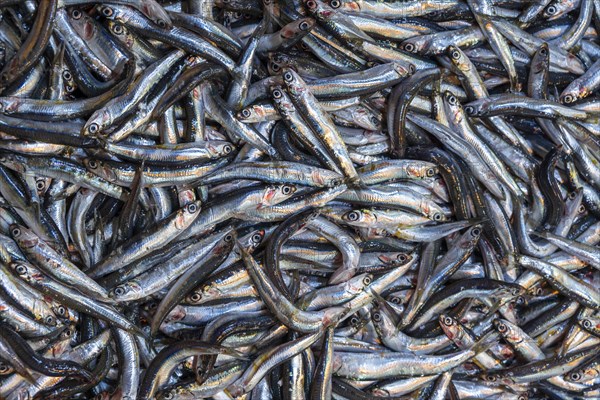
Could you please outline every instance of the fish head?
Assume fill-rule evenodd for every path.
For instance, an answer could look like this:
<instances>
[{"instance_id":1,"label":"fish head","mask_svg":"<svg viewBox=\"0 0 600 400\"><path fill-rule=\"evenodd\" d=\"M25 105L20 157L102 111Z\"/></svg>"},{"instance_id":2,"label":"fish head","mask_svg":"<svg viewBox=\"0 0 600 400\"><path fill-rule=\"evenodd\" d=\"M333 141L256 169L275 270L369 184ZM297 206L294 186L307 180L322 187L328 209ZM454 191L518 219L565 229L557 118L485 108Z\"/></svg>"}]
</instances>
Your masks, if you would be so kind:
<instances>
[{"instance_id":1,"label":"fish head","mask_svg":"<svg viewBox=\"0 0 600 400\"><path fill-rule=\"evenodd\" d=\"M371 313L371 319L375 328L379 335L383 337L387 337L394 334L396 330L396 324L389 311L387 311L385 306L381 305Z\"/></svg>"},{"instance_id":2,"label":"fish head","mask_svg":"<svg viewBox=\"0 0 600 400\"><path fill-rule=\"evenodd\" d=\"M280 31L280 36L284 39L293 39L304 35L311 30L314 26L316 22L314 18L303 18L292 22L284 26Z\"/></svg>"},{"instance_id":3,"label":"fish head","mask_svg":"<svg viewBox=\"0 0 600 400\"><path fill-rule=\"evenodd\" d=\"M20 106L23 104L23 99L16 97L8 96L0 98L0 111L2 114L9 115L19 111Z\"/></svg>"},{"instance_id":4,"label":"fish head","mask_svg":"<svg viewBox=\"0 0 600 400\"><path fill-rule=\"evenodd\" d=\"M508 385L515 384L514 380L509 374L498 371L488 371L481 374L480 377L485 382Z\"/></svg>"},{"instance_id":5,"label":"fish head","mask_svg":"<svg viewBox=\"0 0 600 400\"><path fill-rule=\"evenodd\" d=\"M357 294L363 291L365 287L369 286L373 280L373 274L364 273L366 274L361 274L354 277L349 280L345 284L345 290L352 294Z\"/></svg>"},{"instance_id":6,"label":"fish head","mask_svg":"<svg viewBox=\"0 0 600 400\"><path fill-rule=\"evenodd\" d=\"M161 28L165 30L170 30L173 25L171 20L168 14L162 6L156 2L152 1L142 1L140 11L154 22L154 24Z\"/></svg>"},{"instance_id":7,"label":"fish head","mask_svg":"<svg viewBox=\"0 0 600 400\"><path fill-rule=\"evenodd\" d=\"M293 196L297 189L296 185L284 184L282 185L272 185L266 188L261 204L264 208L264 206L269 206L277 204Z\"/></svg>"},{"instance_id":8,"label":"fish head","mask_svg":"<svg viewBox=\"0 0 600 400\"><path fill-rule=\"evenodd\" d=\"M428 46L426 40L417 36L417 37L408 38L400 43L400 49L409 53L418 54L426 50Z\"/></svg>"},{"instance_id":9,"label":"fish head","mask_svg":"<svg viewBox=\"0 0 600 400\"><path fill-rule=\"evenodd\" d=\"M293 68L285 67L280 71L282 72L283 82L288 92L292 96L296 96L298 97L304 94L309 92L305 83L302 79L296 72Z\"/></svg>"},{"instance_id":10,"label":"fish head","mask_svg":"<svg viewBox=\"0 0 600 400\"><path fill-rule=\"evenodd\" d=\"M450 316L442 313L439 317L439 322L442 329L448 338L454 341L456 340L460 340L461 334L461 330L458 321L454 318Z\"/></svg>"},{"instance_id":11,"label":"fish head","mask_svg":"<svg viewBox=\"0 0 600 400\"><path fill-rule=\"evenodd\" d=\"M361 210L356 209L349 211L342 215L342 220L350 224L367 224L372 222L376 222L376 217L372 214L367 214ZM373 217L375 220L373 221Z\"/></svg>"},{"instance_id":12,"label":"fish head","mask_svg":"<svg viewBox=\"0 0 600 400\"><path fill-rule=\"evenodd\" d=\"M87 41L91 40L94 36L98 34L98 28L96 25L94 20L86 13L76 8L69 11L69 21L71 25L81 38Z\"/></svg>"},{"instance_id":13,"label":"fish head","mask_svg":"<svg viewBox=\"0 0 600 400\"><path fill-rule=\"evenodd\" d=\"M510 322L503 319L498 318L493 321L493 324L497 331L510 343L517 344L523 341L524 337L516 330L514 328Z\"/></svg>"},{"instance_id":14,"label":"fish head","mask_svg":"<svg viewBox=\"0 0 600 400\"><path fill-rule=\"evenodd\" d=\"M100 135L112 122L112 117L109 111L105 108L102 108L95 111L85 124L82 130L82 135L85 136L92 136L92 137Z\"/></svg>"},{"instance_id":15,"label":"fish head","mask_svg":"<svg viewBox=\"0 0 600 400\"><path fill-rule=\"evenodd\" d=\"M128 49L132 49L135 43L135 38L131 32L122 24L118 22L109 20L108 25L110 33L115 37Z\"/></svg>"},{"instance_id":16,"label":"fish head","mask_svg":"<svg viewBox=\"0 0 600 400\"><path fill-rule=\"evenodd\" d=\"M257 122L262 120L265 115L264 108L259 104L256 104L245 107L237 113L236 116L241 122L249 123L250 122Z\"/></svg>"},{"instance_id":17,"label":"fish head","mask_svg":"<svg viewBox=\"0 0 600 400\"><path fill-rule=\"evenodd\" d=\"M36 246L39 242L39 238L30 230L21 225L17 224L11 224L9 227L9 231L12 238L17 242L20 247L28 248L32 248Z\"/></svg>"},{"instance_id":18,"label":"fish head","mask_svg":"<svg viewBox=\"0 0 600 400\"><path fill-rule=\"evenodd\" d=\"M118 301L124 301L130 298L134 298L137 295L142 292L142 288L140 284L136 281L129 281L117 286L109 292L109 297L110 297Z\"/></svg>"},{"instance_id":19,"label":"fish head","mask_svg":"<svg viewBox=\"0 0 600 400\"><path fill-rule=\"evenodd\" d=\"M84 165L88 171L103 178L108 181L114 183L118 182L118 178L116 173L108 164L96 159L90 158L85 158L83 161Z\"/></svg>"},{"instance_id":20,"label":"fish head","mask_svg":"<svg viewBox=\"0 0 600 400\"><path fill-rule=\"evenodd\" d=\"M229 155L236 149L232 143L224 141L216 141L214 142L210 142L207 144L207 148L213 157L217 158L220 157L224 157Z\"/></svg>"},{"instance_id":21,"label":"fish head","mask_svg":"<svg viewBox=\"0 0 600 400\"><path fill-rule=\"evenodd\" d=\"M28 172L26 159L18 155L5 152L0 152L0 164L4 165L14 171L24 174Z\"/></svg>"},{"instance_id":22,"label":"fish head","mask_svg":"<svg viewBox=\"0 0 600 400\"><path fill-rule=\"evenodd\" d=\"M583 85L578 82L574 82L567 87L560 95L559 100L564 104L568 104L576 102L576 101L589 95L590 93L589 86Z\"/></svg>"}]
</instances>

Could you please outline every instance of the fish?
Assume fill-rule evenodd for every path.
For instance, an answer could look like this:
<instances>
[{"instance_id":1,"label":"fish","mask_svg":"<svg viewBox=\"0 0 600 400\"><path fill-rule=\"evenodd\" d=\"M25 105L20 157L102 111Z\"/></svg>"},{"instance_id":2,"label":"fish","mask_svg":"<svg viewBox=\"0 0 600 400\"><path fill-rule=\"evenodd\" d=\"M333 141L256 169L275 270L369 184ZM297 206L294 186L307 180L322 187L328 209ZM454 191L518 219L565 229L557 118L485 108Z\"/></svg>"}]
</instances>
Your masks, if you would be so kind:
<instances>
[{"instance_id":1,"label":"fish","mask_svg":"<svg viewBox=\"0 0 600 400\"><path fill-rule=\"evenodd\" d=\"M126 400L259 399L329 400L356 399L598 399L600 395L600 0L169 0L0 0L0 399L122 399Z\"/></svg>"}]
</instances>

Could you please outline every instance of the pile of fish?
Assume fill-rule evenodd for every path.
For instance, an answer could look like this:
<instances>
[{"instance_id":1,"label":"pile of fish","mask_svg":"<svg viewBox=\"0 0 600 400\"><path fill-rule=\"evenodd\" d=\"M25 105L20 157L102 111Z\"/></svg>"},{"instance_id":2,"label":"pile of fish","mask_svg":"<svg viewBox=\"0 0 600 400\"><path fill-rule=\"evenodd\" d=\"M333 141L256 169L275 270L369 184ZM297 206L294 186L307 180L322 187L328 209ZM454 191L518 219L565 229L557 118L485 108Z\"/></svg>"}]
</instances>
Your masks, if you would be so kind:
<instances>
[{"instance_id":1,"label":"pile of fish","mask_svg":"<svg viewBox=\"0 0 600 400\"><path fill-rule=\"evenodd\" d=\"M600 0L0 0L0 399L350 399L600 399Z\"/></svg>"}]
</instances>

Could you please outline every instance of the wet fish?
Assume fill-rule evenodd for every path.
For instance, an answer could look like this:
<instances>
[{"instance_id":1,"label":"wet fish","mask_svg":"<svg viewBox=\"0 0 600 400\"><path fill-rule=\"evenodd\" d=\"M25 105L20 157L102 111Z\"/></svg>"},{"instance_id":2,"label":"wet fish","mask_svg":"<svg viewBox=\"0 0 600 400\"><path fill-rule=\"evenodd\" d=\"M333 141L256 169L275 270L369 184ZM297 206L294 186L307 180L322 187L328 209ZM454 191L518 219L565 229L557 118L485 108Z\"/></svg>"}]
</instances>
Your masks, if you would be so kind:
<instances>
[{"instance_id":1,"label":"wet fish","mask_svg":"<svg viewBox=\"0 0 600 400\"><path fill-rule=\"evenodd\" d=\"M0 0L0 399L325 399L599 399L600 391L600 0L143 0Z\"/></svg>"}]
</instances>

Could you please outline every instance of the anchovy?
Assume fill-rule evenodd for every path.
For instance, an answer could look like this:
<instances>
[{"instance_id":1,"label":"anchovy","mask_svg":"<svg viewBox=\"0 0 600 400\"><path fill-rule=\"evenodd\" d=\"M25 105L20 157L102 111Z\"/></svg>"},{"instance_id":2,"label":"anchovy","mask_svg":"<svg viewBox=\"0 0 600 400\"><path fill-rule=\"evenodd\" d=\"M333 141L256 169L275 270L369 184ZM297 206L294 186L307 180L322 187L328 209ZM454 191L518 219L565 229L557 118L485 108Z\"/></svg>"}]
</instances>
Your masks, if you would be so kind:
<instances>
[{"instance_id":1,"label":"anchovy","mask_svg":"<svg viewBox=\"0 0 600 400\"><path fill-rule=\"evenodd\" d=\"M600 399L600 251L600 45L600 0L169 0L0 0L0 398L5 399L324 399Z\"/></svg>"}]
</instances>

